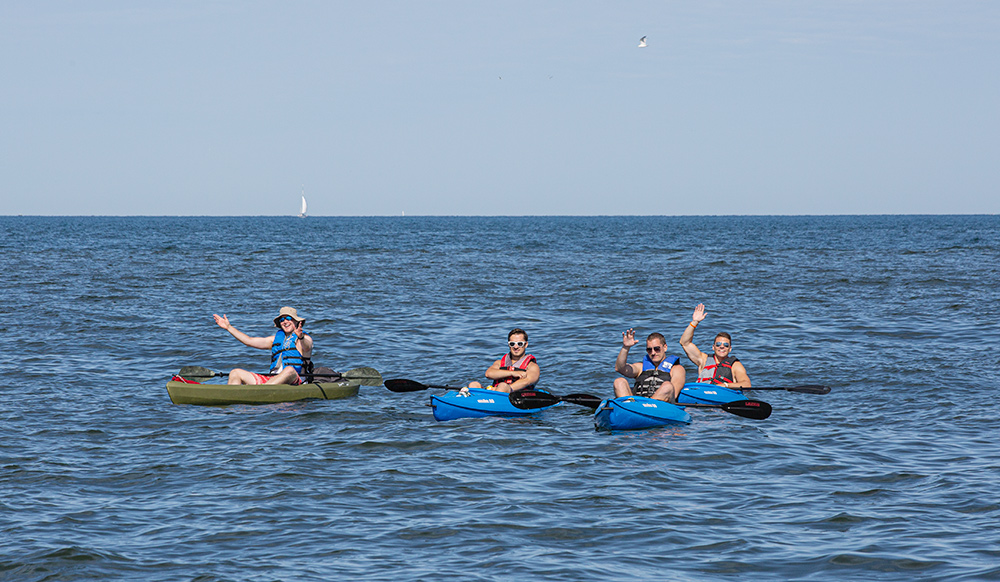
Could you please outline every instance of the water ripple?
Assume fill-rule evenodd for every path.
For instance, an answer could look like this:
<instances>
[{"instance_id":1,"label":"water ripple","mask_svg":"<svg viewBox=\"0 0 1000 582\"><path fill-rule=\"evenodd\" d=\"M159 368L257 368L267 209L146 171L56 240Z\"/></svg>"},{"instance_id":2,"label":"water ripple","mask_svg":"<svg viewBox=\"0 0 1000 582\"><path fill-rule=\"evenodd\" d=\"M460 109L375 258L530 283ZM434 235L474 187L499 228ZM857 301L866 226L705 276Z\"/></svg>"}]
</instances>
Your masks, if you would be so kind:
<instances>
[{"instance_id":1,"label":"water ripple","mask_svg":"<svg viewBox=\"0 0 1000 582\"><path fill-rule=\"evenodd\" d=\"M1000 543L992 533L1000 513L995 481L1000 467L996 389L1000 384L1000 303L997 292L1000 221L995 217L892 217L308 218L0 218L0 262L9 281L3 311L10 321L38 320L0 384L0 580L571 580L912 580L1000 579ZM227 313L238 328L261 335L280 304L298 305L317 340L317 361L341 369L373 364L385 375L456 386L477 378L502 351L504 334L515 325L527 328L547 386L555 391L609 395L623 328L679 335L698 301L707 304L710 316L695 338L703 348L716 330L727 330L758 387L821 383L835 387L826 397L762 390L753 394L775 406L772 418L759 423L714 410L695 410L691 425L616 434L595 431L588 411L567 404L526 419L432 420L426 391L401 395L370 386L350 400L214 408L170 405L163 382L183 364L259 369L265 360L214 326L210 313ZM295 241L279 235L284 228L297 229Z\"/></svg>"}]
</instances>

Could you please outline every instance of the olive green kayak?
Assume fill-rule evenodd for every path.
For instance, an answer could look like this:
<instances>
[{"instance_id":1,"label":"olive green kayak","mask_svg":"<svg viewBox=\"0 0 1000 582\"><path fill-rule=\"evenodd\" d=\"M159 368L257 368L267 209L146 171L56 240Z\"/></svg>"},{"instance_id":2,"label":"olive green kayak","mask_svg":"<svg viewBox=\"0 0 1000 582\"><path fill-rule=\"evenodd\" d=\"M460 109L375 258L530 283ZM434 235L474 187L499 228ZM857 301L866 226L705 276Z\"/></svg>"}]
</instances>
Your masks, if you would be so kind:
<instances>
[{"instance_id":1,"label":"olive green kayak","mask_svg":"<svg viewBox=\"0 0 1000 582\"><path fill-rule=\"evenodd\" d=\"M166 385L169 396L174 404L212 405L251 404L267 404L298 401L308 399L325 399L330 400L357 396L362 381L355 379L344 379L336 382L308 383L295 386L291 385L239 385L190 383L172 380Z\"/></svg>"}]
</instances>

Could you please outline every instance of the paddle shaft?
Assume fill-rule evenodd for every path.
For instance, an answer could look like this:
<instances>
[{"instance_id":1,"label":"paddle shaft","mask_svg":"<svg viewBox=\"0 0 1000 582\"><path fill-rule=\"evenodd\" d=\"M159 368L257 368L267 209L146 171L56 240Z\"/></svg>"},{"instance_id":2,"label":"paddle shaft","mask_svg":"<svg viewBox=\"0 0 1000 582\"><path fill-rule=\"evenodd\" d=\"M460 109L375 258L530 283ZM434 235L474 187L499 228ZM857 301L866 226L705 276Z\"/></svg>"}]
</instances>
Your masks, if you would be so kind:
<instances>
[{"instance_id":1,"label":"paddle shaft","mask_svg":"<svg viewBox=\"0 0 1000 582\"><path fill-rule=\"evenodd\" d=\"M430 389L439 389L460 391L464 387L459 387L442 385L426 384L410 379L389 379L384 382L384 386L391 391L398 393L420 391ZM532 390L530 389L521 389L524 390Z\"/></svg>"},{"instance_id":2,"label":"paddle shaft","mask_svg":"<svg viewBox=\"0 0 1000 582\"><path fill-rule=\"evenodd\" d=\"M818 385L801 385L803 386L779 387L760 387L754 386L742 388L733 388L741 391L750 390L779 390L802 393L815 394L828 394L831 390L830 386Z\"/></svg>"},{"instance_id":3,"label":"paddle shaft","mask_svg":"<svg viewBox=\"0 0 1000 582\"><path fill-rule=\"evenodd\" d=\"M551 405L561 401L596 409L602 400L596 396L585 394L573 394L561 397L545 392L530 390L512 392L510 396L511 403L516 407L524 409L539 408ZM747 400L718 404L685 404L677 406L708 408L717 408L729 413L746 418L762 420L770 416L772 407L767 403L762 401L747 399Z\"/></svg>"},{"instance_id":4,"label":"paddle shaft","mask_svg":"<svg viewBox=\"0 0 1000 582\"><path fill-rule=\"evenodd\" d=\"M779 390L802 393L815 394L828 394L831 390L830 386L820 385L800 385L802 386L779 387L764 387L752 386L748 387L720 386L721 387L736 391L769 390ZM698 388L709 387L717 386L710 384L697 385Z\"/></svg>"},{"instance_id":5,"label":"paddle shaft","mask_svg":"<svg viewBox=\"0 0 1000 582\"><path fill-rule=\"evenodd\" d=\"M179 375L183 377L196 378L224 377L230 374L226 372L219 372L204 368L195 366L182 368ZM368 378L381 380L381 377L374 368L363 367L349 370L339 376L348 379L364 379ZM331 376L331 374L315 373L299 373L300 377L310 378ZM273 372L268 372L260 375L271 376L277 375Z\"/></svg>"},{"instance_id":6,"label":"paddle shaft","mask_svg":"<svg viewBox=\"0 0 1000 582\"><path fill-rule=\"evenodd\" d=\"M194 377L199 377L203 378L208 377L224 377L230 374L227 372L214 372L210 375L204 374L189 374L189 376ZM302 377L330 376L330 374L301 373L300 373L298 375ZM269 372L267 373L260 373L260 375L267 376L274 376L278 374L274 372ZM341 375L342 378L346 376Z\"/></svg>"},{"instance_id":7,"label":"paddle shaft","mask_svg":"<svg viewBox=\"0 0 1000 582\"><path fill-rule=\"evenodd\" d=\"M510 403L518 408L527 410L537 408L541 408L553 405L559 402L565 402L582 406L592 409L596 409L603 400L599 397L587 394L569 394L561 397L548 392L531 389L522 389L513 391L509 395Z\"/></svg>"},{"instance_id":8,"label":"paddle shaft","mask_svg":"<svg viewBox=\"0 0 1000 582\"><path fill-rule=\"evenodd\" d=\"M461 391L461 387L448 386L442 385L426 384L410 379L389 379L384 382L384 386L391 391L396 392L409 392L420 391L428 389L439 389Z\"/></svg>"}]
</instances>

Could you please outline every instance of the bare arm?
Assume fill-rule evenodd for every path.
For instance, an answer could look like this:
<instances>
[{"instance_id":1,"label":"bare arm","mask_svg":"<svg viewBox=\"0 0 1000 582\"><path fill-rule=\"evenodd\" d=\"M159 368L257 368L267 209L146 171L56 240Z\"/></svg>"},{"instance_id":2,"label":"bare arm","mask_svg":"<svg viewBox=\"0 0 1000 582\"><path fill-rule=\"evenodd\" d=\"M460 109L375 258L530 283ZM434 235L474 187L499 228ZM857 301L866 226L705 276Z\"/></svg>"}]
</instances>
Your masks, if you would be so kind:
<instances>
[{"instance_id":1,"label":"bare arm","mask_svg":"<svg viewBox=\"0 0 1000 582\"><path fill-rule=\"evenodd\" d=\"M732 367L732 371L735 382L728 384L728 387L743 388L751 389L751 382L748 376L745 368L741 362L735 362Z\"/></svg>"},{"instance_id":2,"label":"bare arm","mask_svg":"<svg viewBox=\"0 0 1000 582\"><path fill-rule=\"evenodd\" d=\"M234 337L242 343L250 347L261 349L269 349L273 342L275 336L265 337L252 337L238 330L231 325L226 315L221 316L213 314L216 323L222 328L228 331Z\"/></svg>"},{"instance_id":3,"label":"bare arm","mask_svg":"<svg viewBox=\"0 0 1000 582\"><path fill-rule=\"evenodd\" d=\"M670 381L673 386L675 399L679 396L686 380L686 369L679 363L672 366Z\"/></svg>"},{"instance_id":4,"label":"bare arm","mask_svg":"<svg viewBox=\"0 0 1000 582\"><path fill-rule=\"evenodd\" d=\"M536 384L540 376L540 369L536 362L529 363L526 370L510 370L500 368L500 360L498 360L486 371L486 377L492 380L500 380L501 383L496 386L490 387L490 389L502 392L509 392ZM502 382L502 381L512 377L514 382L507 384Z\"/></svg>"},{"instance_id":5,"label":"bare arm","mask_svg":"<svg viewBox=\"0 0 1000 582\"><path fill-rule=\"evenodd\" d=\"M312 338L304 333L303 328L303 322L298 322L294 332L298 335L297 346L298 351L306 358L310 358L313 347L313 342Z\"/></svg>"},{"instance_id":6,"label":"bare arm","mask_svg":"<svg viewBox=\"0 0 1000 582\"><path fill-rule=\"evenodd\" d=\"M512 371L516 372L519 378L506 387L511 391L527 387L537 383L540 376L540 368L535 362L531 362L524 371Z\"/></svg>"},{"instance_id":7,"label":"bare arm","mask_svg":"<svg viewBox=\"0 0 1000 582\"><path fill-rule=\"evenodd\" d=\"M691 322L685 329L680 339L680 343L688 358L701 369L706 363L708 356L695 346L693 342L693 337L694 331L697 326L706 316L705 310L703 304L699 304L695 309Z\"/></svg>"},{"instance_id":8,"label":"bare arm","mask_svg":"<svg viewBox=\"0 0 1000 582\"><path fill-rule=\"evenodd\" d=\"M629 349L638 342L635 338L635 331L631 328L623 332L622 348L620 349L615 362L615 370L624 376L634 378L639 374L635 369L636 364L627 364Z\"/></svg>"},{"instance_id":9,"label":"bare arm","mask_svg":"<svg viewBox=\"0 0 1000 582\"><path fill-rule=\"evenodd\" d=\"M505 380L511 377L517 377L516 371L501 368L501 360L497 360L485 371L485 377L491 380Z\"/></svg>"}]
</instances>

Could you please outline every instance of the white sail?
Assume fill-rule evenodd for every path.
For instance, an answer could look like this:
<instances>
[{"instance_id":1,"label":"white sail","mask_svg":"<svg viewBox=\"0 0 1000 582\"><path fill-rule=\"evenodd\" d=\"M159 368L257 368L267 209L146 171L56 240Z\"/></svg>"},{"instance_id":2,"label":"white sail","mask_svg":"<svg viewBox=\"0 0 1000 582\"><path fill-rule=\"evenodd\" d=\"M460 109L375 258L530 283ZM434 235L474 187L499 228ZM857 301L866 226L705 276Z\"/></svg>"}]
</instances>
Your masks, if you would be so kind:
<instances>
[{"instance_id":1,"label":"white sail","mask_svg":"<svg viewBox=\"0 0 1000 582\"><path fill-rule=\"evenodd\" d=\"M301 198L301 210L299 216L299 217L303 217L303 218L307 216L307 204L304 195Z\"/></svg>"}]
</instances>

